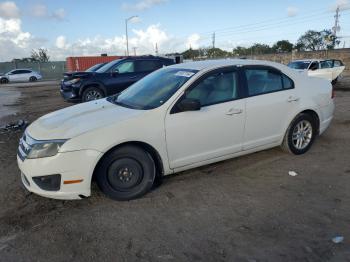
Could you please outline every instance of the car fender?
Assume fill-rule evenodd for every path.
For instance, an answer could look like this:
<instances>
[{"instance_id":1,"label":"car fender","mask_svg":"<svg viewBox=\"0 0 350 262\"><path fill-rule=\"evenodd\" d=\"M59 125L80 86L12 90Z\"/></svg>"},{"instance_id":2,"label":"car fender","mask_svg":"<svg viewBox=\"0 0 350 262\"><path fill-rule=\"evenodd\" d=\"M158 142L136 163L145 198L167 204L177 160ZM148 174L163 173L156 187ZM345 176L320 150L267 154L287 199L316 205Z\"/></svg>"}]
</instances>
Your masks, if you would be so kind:
<instances>
[{"instance_id":1,"label":"car fender","mask_svg":"<svg viewBox=\"0 0 350 262\"><path fill-rule=\"evenodd\" d=\"M160 157L164 170L164 174L168 174L172 173L169 164L166 147L166 143L164 123L158 119L164 119L162 110L156 110L152 112L146 111L141 112L135 117L114 122L112 118L110 124L105 125L100 128L87 132L81 134L67 141L62 148L63 151L87 150L88 149L98 151L102 153L101 157L114 148L122 144L129 143L142 143L148 145L154 149ZM139 126L140 122L144 124L144 128L140 131Z\"/></svg>"},{"instance_id":2,"label":"car fender","mask_svg":"<svg viewBox=\"0 0 350 262\"><path fill-rule=\"evenodd\" d=\"M91 82L83 83L79 90L79 96L82 96L82 94L86 88L94 86L95 87L97 87L103 91L105 96L107 95L107 90L103 84L103 83L96 81Z\"/></svg>"}]
</instances>

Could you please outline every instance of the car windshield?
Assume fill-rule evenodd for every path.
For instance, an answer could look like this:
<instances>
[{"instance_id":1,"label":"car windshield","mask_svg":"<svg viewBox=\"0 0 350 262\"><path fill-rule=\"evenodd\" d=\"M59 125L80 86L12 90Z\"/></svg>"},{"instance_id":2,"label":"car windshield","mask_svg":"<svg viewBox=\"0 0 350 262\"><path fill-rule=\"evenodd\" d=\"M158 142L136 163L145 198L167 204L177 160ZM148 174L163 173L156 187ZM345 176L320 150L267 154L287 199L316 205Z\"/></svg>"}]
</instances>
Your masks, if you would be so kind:
<instances>
[{"instance_id":1,"label":"car windshield","mask_svg":"<svg viewBox=\"0 0 350 262\"><path fill-rule=\"evenodd\" d=\"M310 61L295 61L290 63L289 62L288 67L295 69L303 70L308 68L310 64Z\"/></svg>"},{"instance_id":2,"label":"car windshield","mask_svg":"<svg viewBox=\"0 0 350 262\"><path fill-rule=\"evenodd\" d=\"M97 64L91 67L84 71L89 72L94 72L100 67L101 67L102 64L98 63L100 64Z\"/></svg>"},{"instance_id":3,"label":"car windshield","mask_svg":"<svg viewBox=\"0 0 350 262\"><path fill-rule=\"evenodd\" d=\"M95 71L98 73L103 73L107 72L110 68L121 61L123 59L117 59L119 60L115 60L108 63L103 66L97 70Z\"/></svg>"},{"instance_id":4,"label":"car windshield","mask_svg":"<svg viewBox=\"0 0 350 262\"><path fill-rule=\"evenodd\" d=\"M111 102L125 107L144 110L156 108L163 104L185 83L199 70L194 70L174 68L164 68L154 72L135 83L118 95L112 96L107 100Z\"/></svg>"}]
</instances>

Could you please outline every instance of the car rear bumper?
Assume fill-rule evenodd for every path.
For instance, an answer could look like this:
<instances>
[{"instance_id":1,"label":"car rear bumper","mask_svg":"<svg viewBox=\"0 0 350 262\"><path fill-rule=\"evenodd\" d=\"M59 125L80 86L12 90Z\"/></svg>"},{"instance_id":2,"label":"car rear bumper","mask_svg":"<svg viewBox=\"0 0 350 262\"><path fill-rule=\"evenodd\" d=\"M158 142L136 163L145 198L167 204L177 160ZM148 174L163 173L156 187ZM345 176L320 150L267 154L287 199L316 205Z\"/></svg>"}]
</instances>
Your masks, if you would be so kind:
<instances>
[{"instance_id":1,"label":"car rear bumper","mask_svg":"<svg viewBox=\"0 0 350 262\"><path fill-rule=\"evenodd\" d=\"M36 194L46 197L57 199L80 199L91 195L91 180L94 168L101 154L100 152L93 150L83 150L77 151L63 153L59 153L53 157L49 157L36 159L26 159L23 161L17 156L18 165L21 172L21 180L26 189ZM60 179L58 188L53 190L46 190L33 178L54 176L56 175L60 175Z\"/></svg>"}]
</instances>

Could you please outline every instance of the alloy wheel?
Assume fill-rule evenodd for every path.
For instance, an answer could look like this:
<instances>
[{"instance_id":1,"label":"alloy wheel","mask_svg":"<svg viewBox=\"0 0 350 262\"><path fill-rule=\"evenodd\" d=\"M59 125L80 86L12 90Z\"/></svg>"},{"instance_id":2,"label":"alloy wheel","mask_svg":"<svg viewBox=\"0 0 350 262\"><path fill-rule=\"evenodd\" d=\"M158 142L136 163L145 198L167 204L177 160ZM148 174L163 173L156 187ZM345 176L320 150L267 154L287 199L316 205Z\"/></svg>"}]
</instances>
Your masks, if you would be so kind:
<instances>
[{"instance_id":1,"label":"alloy wheel","mask_svg":"<svg viewBox=\"0 0 350 262\"><path fill-rule=\"evenodd\" d=\"M312 125L309 121L305 120L302 120L296 125L293 131L292 138L292 142L295 148L299 150L301 150L307 147L310 143L312 139L313 132Z\"/></svg>"}]
</instances>

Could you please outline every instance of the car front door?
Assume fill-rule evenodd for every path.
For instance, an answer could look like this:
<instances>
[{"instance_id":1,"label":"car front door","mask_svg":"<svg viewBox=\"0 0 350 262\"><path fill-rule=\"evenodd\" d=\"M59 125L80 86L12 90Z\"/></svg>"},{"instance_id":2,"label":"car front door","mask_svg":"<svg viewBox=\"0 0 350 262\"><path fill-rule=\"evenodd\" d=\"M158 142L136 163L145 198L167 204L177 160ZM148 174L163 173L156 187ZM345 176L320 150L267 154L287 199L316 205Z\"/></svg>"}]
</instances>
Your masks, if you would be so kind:
<instances>
[{"instance_id":1,"label":"car front door","mask_svg":"<svg viewBox=\"0 0 350 262\"><path fill-rule=\"evenodd\" d=\"M166 139L170 168L174 169L238 152L242 150L242 142L244 130L245 114L245 99L242 99L241 86L237 69L232 67L214 71L205 75L191 85L171 109L168 113L165 120ZM181 100L186 98L199 100L201 106L200 110L183 112L177 108Z\"/></svg>"},{"instance_id":2,"label":"car front door","mask_svg":"<svg viewBox=\"0 0 350 262\"><path fill-rule=\"evenodd\" d=\"M246 104L246 119L243 149L247 150L275 143L279 141L283 138L288 121L295 115L298 109L299 97L294 86L292 79L272 67L258 66L245 66L244 73L245 78L247 95Z\"/></svg>"},{"instance_id":3,"label":"car front door","mask_svg":"<svg viewBox=\"0 0 350 262\"><path fill-rule=\"evenodd\" d=\"M20 71L22 70L14 70L8 73L8 77L10 82L15 82L20 81Z\"/></svg>"},{"instance_id":4,"label":"car front door","mask_svg":"<svg viewBox=\"0 0 350 262\"><path fill-rule=\"evenodd\" d=\"M107 89L108 95L118 93L122 91L135 82L135 65L134 61L123 61L112 68L109 72L105 73L104 74L103 79L104 77L104 83Z\"/></svg>"}]
</instances>

